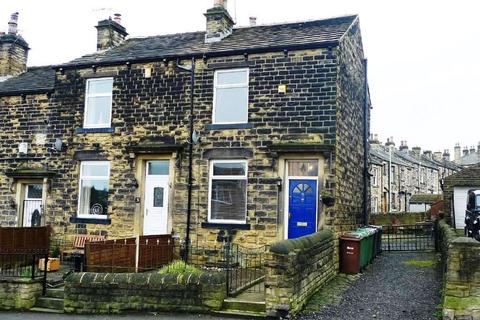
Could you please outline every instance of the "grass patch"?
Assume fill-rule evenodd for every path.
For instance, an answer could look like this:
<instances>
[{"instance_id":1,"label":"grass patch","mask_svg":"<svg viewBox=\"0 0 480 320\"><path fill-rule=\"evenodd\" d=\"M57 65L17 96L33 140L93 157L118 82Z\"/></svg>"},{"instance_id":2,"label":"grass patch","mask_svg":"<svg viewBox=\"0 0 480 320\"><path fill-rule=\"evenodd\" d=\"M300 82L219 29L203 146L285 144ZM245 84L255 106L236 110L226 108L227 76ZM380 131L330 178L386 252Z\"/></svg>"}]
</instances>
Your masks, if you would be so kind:
<instances>
[{"instance_id":1,"label":"grass patch","mask_svg":"<svg viewBox=\"0 0 480 320\"><path fill-rule=\"evenodd\" d=\"M408 260L404 262L402 262L406 265L420 267L433 267L436 265L436 261L432 260Z\"/></svg>"},{"instance_id":2,"label":"grass patch","mask_svg":"<svg viewBox=\"0 0 480 320\"><path fill-rule=\"evenodd\" d=\"M178 261L175 261L170 264L163 267L159 270L159 274L167 274L176 275L191 274L199 276L203 273L203 271L197 267L187 264L180 260L176 260Z\"/></svg>"}]
</instances>

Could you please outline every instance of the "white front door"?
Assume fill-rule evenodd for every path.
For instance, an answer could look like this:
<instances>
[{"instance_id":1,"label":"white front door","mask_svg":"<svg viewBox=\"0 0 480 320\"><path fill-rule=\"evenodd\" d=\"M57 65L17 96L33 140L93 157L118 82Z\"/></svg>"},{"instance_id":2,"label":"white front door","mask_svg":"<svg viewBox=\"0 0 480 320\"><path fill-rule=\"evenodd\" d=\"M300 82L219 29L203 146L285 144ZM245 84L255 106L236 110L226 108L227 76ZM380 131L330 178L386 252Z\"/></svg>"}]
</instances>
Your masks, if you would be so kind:
<instances>
[{"instance_id":1,"label":"white front door","mask_svg":"<svg viewBox=\"0 0 480 320\"><path fill-rule=\"evenodd\" d=\"M146 167L145 187L144 208L144 220L143 235L154 235L169 234L168 229L168 210L169 188L169 160L157 160L155 161L148 161Z\"/></svg>"},{"instance_id":2,"label":"white front door","mask_svg":"<svg viewBox=\"0 0 480 320\"><path fill-rule=\"evenodd\" d=\"M36 215L35 216L35 226L40 225L40 218L42 211L42 198L43 188L42 184L29 184L25 186L25 198L23 205L23 227L32 227L32 216Z\"/></svg>"}]
</instances>

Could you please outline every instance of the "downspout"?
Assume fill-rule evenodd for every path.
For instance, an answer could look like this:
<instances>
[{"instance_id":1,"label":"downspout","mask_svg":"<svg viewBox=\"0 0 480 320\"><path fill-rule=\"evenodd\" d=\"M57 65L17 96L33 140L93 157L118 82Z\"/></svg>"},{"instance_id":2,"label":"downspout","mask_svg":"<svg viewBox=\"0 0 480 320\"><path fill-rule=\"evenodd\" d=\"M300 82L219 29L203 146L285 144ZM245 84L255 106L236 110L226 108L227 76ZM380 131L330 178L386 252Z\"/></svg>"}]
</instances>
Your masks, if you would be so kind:
<instances>
[{"instance_id":1,"label":"downspout","mask_svg":"<svg viewBox=\"0 0 480 320\"><path fill-rule=\"evenodd\" d=\"M188 180L187 215L186 235L185 240L185 255L184 260L187 264L188 259L190 240L191 215L193 178L192 174L193 170L193 148L194 118L194 101L195 69L195 58L192 57L191 61L192 65L191 68L190 97L190 104L189 127L189 139L188 143L189 147L188 153L189 153Z\"/></svg>"},{"instance_id":2,"label":"downspout","mask_svg":"<svg viewBox=\"0 0 480 320\"><path fill-rule=\"evenodd\" d=\"M368 88L367 65L367 59L364 59L364 107L363 114L363 150L364 164L363 181L363 204L364 220L364 224L367 225L368 223L368 183L369 179L368 162L369 151L368 134L368 110L369 106L368 99Z\"/></svg>"}]
</instances>

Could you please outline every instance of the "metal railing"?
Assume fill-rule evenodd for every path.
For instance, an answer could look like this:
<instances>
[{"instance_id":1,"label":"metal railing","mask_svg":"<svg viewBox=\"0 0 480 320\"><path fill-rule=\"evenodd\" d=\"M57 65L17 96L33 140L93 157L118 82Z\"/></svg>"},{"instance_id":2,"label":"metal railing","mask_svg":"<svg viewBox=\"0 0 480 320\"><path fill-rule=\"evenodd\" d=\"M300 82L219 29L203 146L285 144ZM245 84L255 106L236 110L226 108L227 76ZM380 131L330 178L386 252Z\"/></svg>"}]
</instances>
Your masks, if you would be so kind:
<instances>
[{"instance_id":1,"label":"metal railing","mask_svg":"<svg viewBox=\"0 0 480 320\"><path fill-rule=\"evenodd\" d=\"M435 231L433 223L418 223L420 224L406 225L391 225L383 226L382 249L388 251L431 251L435 250Z\"/></svg>"}]
</instances>

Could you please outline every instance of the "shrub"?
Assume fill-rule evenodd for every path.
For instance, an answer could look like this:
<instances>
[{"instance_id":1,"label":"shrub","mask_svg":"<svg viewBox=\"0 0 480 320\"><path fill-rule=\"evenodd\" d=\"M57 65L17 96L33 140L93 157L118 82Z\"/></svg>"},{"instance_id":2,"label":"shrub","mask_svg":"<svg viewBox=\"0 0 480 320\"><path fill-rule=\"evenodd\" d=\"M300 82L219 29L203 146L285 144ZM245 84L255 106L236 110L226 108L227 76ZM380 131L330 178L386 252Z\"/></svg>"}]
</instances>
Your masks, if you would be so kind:
<instances>
[{"instance_id":1,"label":"shrub","mask_svg":"<svg viewBox=\"0 0 480 320\"><path fill-rule=\"evenodd\" d=\"M176 261L175 261L170 264L163 267L159 270L159 274L167 274L176 275L191 274L199 276L203 273L203 271L197 267L187 264L184 261L178 260Z\"/></svg>"}]
</instances>

